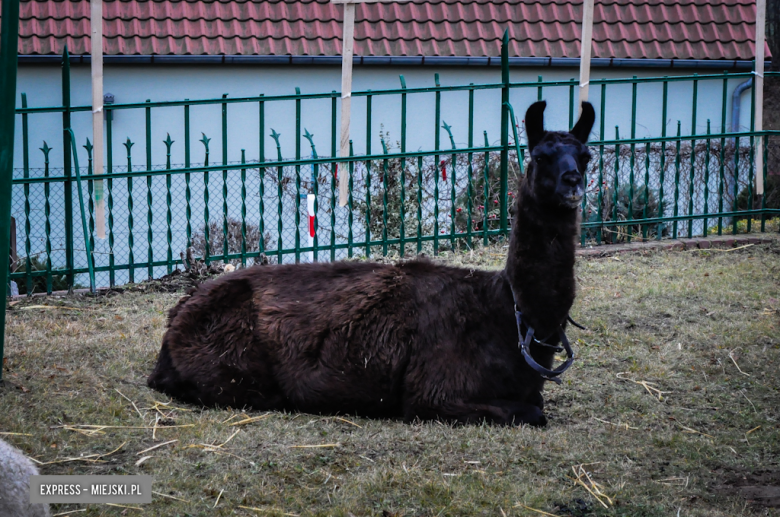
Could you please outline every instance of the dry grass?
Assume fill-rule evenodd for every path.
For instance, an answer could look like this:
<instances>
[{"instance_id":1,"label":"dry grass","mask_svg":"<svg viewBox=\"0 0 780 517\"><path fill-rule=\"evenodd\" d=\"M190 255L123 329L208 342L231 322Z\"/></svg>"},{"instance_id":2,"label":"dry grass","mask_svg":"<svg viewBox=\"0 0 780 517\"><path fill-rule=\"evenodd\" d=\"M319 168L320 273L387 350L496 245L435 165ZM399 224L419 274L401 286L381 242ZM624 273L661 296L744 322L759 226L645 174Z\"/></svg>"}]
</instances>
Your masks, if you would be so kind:
<instances>
[{"instance_id":1,"label":"dry grass","mask_svg":"<svg viewBox=\"0 0 780 517\"><path fill-rule=\"evenodd\" d=\"M452 427L435 423L415 425L353 417L210 410L180 404L146 388L145 379L153 366L164 329L166 311L180 295L132 292L106 297L39 298L15 303L8 314L6 384L0 391L0 431L2 436L40 462L43 474L153 474L155 499L140 510L94 505L75 515L383 515L560 515L693 516L780 515L777 508L750 505L736 487L738 479L761 470L777 486L780 454L780 384L777 374L780 351L780 246L777 242L730 251L657 252L578 261L580 288L573 316L592 330L571 330L579 357L561 386L549 385L546 395L550 422L546 430L483 426ZM502 266L505 251L498 247L447 258L460 265L493 268ZM59 505L54 513L78 509L79 505Z\"/></svg>"}]
</instances>

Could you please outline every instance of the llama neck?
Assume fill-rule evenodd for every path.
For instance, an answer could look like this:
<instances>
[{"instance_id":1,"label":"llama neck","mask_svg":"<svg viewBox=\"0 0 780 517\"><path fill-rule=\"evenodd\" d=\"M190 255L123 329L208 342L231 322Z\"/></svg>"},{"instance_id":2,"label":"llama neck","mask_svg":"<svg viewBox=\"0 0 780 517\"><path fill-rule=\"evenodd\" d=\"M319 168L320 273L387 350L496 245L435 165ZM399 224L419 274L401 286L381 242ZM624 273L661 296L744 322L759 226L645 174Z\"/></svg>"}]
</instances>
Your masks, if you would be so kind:
<instances>
[{"instance_id":1,"label":"llama neck","mask_svg":"<svg viewBox=\"0 0 780 517\"><path fill-rule=\"evenodd\" d=\"M575 240L579 232L579 215L577 210L562 211L558 208L548 209L537 204L524 183L519 192L511 235L505 274L517 298L518 308L524 315L527 322L536 329L537 335L544 336L551 334L564 322L574 300L575 292L574 264L575 260Z\"/></svg>"}]
</instances>

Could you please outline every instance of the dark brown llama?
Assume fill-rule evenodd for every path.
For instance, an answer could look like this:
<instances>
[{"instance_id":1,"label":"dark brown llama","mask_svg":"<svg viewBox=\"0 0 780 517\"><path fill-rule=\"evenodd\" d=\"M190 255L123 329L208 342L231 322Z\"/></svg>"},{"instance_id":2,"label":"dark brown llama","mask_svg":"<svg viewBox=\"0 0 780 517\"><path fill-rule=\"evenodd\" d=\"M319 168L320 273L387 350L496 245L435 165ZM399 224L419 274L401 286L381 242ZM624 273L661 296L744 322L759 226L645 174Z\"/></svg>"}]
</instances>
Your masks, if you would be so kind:
<instances>
[{"instance_id":1,"label":"dark brown llama","mask_svg":"<svg viewBox=\"0 0 780 517\"><path fill-rule=\"evenodd\" d=\"M531 362L549 370L563 328L575 296L574 255L588 154L586 143L595 118L592 106L584 102L582 116L571 132L546 132L543 126L544 101L530 106L525 117L531 161L520 188L505 270L494 272L450 267L419 260L390 265L342 262L268 266L240 270L199 286L170 310L168 327L155 369L147 385L179 399L196 404L321 413L353 413L373 417L402 417L408 421L418 418L468 423L486 420L494 423L544 425L542 390L544 379L521 354L514 305L523 313L522 334L527 337L529 326L550 345L527 339Z\"/></svg>"}]
</instances>

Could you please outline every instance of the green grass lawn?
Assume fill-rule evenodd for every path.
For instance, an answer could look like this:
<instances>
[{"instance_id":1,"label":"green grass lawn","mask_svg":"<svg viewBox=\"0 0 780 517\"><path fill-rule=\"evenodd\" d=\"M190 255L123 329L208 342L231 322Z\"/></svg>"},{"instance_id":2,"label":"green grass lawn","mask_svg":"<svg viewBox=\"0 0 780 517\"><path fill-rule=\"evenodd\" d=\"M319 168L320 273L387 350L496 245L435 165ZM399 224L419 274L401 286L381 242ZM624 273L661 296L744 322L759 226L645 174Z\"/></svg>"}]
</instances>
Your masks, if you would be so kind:
<instances>
[{"instance_id":1,"label":"green grass lawn","mask_svg":"<svg viewBox=\"0 0 780 517\"><path fill-rule=\"evenodd\" d=\"M110 296L25 299L13 304L8 313L5 382L0 397L0 436L40 462L41 474L147 474L155 477L153 503L137 507L57 505L52 513L86 509L69 515L282 515L529 516L546 514L576 516L705 516L780 515L780 331L780 245L777 241L736 250L658 251L578 260L579 294L571 315L591 330L569 330L578 358L560 386L549 383L545 394L549 423L545 429L417 424L359 418L207 409L177 403L145 387L163 336L167 311L181 296L138 286ZM501 246L443 258L464 267L502 268L505 251Z\"/></svg>"}]
</instances>

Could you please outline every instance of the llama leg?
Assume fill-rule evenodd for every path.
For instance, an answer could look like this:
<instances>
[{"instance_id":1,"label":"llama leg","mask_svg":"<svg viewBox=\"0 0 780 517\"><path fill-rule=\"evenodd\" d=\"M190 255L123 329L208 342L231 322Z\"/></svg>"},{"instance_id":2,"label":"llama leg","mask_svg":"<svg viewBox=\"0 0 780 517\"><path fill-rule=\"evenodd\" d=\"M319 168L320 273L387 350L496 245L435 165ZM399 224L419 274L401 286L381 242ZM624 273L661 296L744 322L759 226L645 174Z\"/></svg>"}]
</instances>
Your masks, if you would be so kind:
<instances>
[{"instance_id":1,"label":"llama leg","mask_svg":"<svg viewBox=\"0 0 780 517\"><path fill-rule=\"evenodd\" d=\"M540 393L538 393L538 405L534 402L527 401L523 402L510 400L502 401L495 401L502 404L500 406L508 412L508 420L507 424L516 425L528 424L529 425L542 427L546 425L547 419L543 412L543 400Z\"/></svg>"},{"instance_id":2,"label":"llama leg","mask_svg":"<svg viewBox=\"0 0 780 517\"><path fill-rule=\"evenodd\" d=\"M449 402L439 405L411 404L407 405L404 412L404 417L407 422L418 418L424 420L440 420L468 424L486 421L501 425L519 425L526 424L534 426L545 426L547 421L541 409L534 405L519 401L498 399L484 402L471 402L467 401Z\"/></svg>"},{"instance_id":3,"label":"llama leg","mask_svg":"<svg viewBox=\"0 0 780 517\"><path fill-rule=\"evenodd\" d=\"M540 410L544 411L544 400L541 391L532 391L526 399L526 402L531 405L538 407Z\"/></svg>"}]
</instances>

